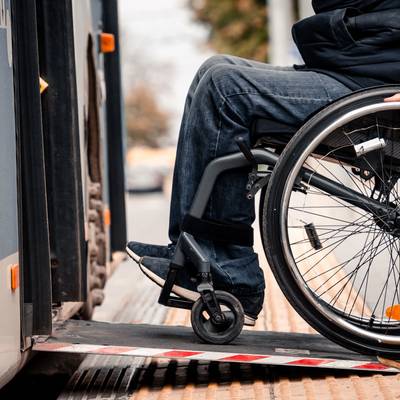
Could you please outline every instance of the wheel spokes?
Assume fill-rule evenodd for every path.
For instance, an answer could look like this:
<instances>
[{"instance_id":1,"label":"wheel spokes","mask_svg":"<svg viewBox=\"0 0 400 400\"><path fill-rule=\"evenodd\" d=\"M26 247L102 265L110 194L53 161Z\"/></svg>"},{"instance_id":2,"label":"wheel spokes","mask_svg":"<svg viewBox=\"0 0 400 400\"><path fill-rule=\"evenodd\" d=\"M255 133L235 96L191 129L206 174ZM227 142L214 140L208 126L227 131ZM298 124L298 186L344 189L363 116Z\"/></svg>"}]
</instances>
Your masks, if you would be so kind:
<instances>
[{"instance_id":1,"label":"wheel spokes","mask_svg":"<svg viewBox=\"0 0 400 400\"><path fill-rule=\"evenodd\" d=\"M383 131L376 118L375 128L371 126L346 132L342 129L343 140L337 142L346 143L338 148L328 147L324 153L310 154L302 166L310 172L309 179L305 180L306 189L301 192L293 190L287 210L287 230L292 257L303 282L318 300L326 304L342 316L366 325L368 329L387 329L400 324L387 315L387 311L400 303L400 199L397 182L400 176L400 158L397 166L394 162L395 139L393 131L385 135L387 126ZM388 142L386 146L372 154L364 154L355 159L358 169L343 160L342 152L354 145L353 138L359 138L363 133L374 134ZM322 177L340 186L341 190L329 192L313 185L312 176ZM317 248L307 233L306 227L311 226L320 246ZM357 203L353 201L353 192L365 198L365 203L362 207L358 197ZM371 203L371 199L380 203L380 207L375 207L375 203ZM347 188L348 196L343 188ZM368 169L368 174L362 168Z\"/></svg>"}]
</instances>

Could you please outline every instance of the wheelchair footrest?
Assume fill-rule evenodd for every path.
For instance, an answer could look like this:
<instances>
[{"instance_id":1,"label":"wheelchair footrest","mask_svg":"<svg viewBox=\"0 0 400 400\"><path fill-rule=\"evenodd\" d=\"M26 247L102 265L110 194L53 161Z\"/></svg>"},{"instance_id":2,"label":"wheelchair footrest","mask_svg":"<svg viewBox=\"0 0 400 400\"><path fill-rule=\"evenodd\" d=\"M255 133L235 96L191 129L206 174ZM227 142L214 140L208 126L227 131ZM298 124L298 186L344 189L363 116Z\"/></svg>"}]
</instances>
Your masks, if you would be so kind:
<instances>
[{"instance_id":1,"label":"wheelchair footrest","mask_svg":"<svg viewBox=\"0 0 400 400\"><path fill-rule=\"evenodd\" d=\"M167 298L165 302L164 301L162 302L159 298L159 303L166 306L171 307L191 310L193 305L192 301L173 296L171 296Z\"/></svg>"}]
</instances>

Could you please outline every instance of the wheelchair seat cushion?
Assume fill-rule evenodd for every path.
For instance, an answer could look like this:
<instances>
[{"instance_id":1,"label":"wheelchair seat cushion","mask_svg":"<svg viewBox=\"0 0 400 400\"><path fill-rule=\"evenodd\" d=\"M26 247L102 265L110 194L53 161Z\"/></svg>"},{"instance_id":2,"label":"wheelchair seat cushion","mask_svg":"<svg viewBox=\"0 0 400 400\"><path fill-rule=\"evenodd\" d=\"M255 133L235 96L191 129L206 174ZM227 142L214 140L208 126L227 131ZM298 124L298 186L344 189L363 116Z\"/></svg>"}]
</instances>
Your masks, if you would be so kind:
<instances>
[{"instance_id":1,"label":"wheelchair seat cushion","mask_svg":"<svg viewBox=\"0 0 400 400\"><path fill-rule=\"evenodd\" d=\"M254 144L261 144L265 143L272 146L285 146L295 134L299 128L299 127L282 123L269 119L262 118L260 119L256 119L253 123L251 131L251 139Z\"/></svg>"}]
</instances>

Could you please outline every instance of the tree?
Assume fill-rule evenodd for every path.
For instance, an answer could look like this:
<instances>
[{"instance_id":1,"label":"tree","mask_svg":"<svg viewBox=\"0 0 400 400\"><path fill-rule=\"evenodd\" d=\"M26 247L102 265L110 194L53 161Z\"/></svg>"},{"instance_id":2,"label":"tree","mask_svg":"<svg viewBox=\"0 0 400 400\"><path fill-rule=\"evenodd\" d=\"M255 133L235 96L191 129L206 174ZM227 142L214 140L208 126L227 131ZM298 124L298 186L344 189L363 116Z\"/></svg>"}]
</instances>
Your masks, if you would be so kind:
<instances>
[{"instance_id":1,"label":"tree","mask_svg":"<svg viewBox=\"0 0 400 400\"><path fill-rule=\"evenodd\" d=\"M191 0L190 3L195 12L195 15L198 20L210 26L210 43L218 52L231 54L247 58L255 59L261 61L267 61L268 57L268 48L267 44L268 40L267 25L267 9L265 0Z\"/></svg>"},{"instance_id":2,"label":"tree","mask_svg":"<svg viewBox=\"0 0 400 400\"><path fill-rule=\"evenodd\" d=\"M156 101L156 97L152 89L147 85L141 84L137 84L127 96L125 104L125 112L128 141L128 146L137 145L144 145L152 147L159 147L161 140L168 134L169 126L169 114L161 109Z\"/></svg>"}]
</instances>

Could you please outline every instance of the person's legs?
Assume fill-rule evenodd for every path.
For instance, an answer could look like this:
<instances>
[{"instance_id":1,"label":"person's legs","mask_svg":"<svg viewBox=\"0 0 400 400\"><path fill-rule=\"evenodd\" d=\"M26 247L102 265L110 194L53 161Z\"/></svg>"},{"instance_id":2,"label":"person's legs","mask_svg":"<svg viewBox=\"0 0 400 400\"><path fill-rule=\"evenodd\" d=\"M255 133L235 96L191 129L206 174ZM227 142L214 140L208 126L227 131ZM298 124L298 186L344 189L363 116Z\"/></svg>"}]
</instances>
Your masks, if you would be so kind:
<instances>
[{"instance_id":1,"label":"person's legs","mask_svg":"<svg viewBox=\"0 0 400 400\"><path fill-rule=\"evenodd\" d=\"M207 69L199 80L184 116L184 121L179 140L172 195L170 221L170 240L175 243L179 235L179 228L184 216L189 210L205 167L215 158L238 151L234 138L240 134L251 146L250 127L254 119L264 117L299 127L309 115L333 100L351 92L348 88L330 77L313 72L296 71L292 69L276 69L272 67L218 64ZM218 284L235 294L243 293L258 292L264 288L263 276L259 266L257 257L252 248L236 246L223 246L207 243L205 248L215 263L213 267L213 276ZM254 202L246 199L245 189L248 177L246 170L238 170L225 173L219 178L204 217L211 219L244 223L251 226L255 217Z\"/></svg>"},{"instance_id":2,"label":"person's legs","mask_svg":"<svg viewBox=\"0 0 400 400\"><path fill-rule=\"evenodd\" d=\"M230 66L234 65L267 70L284 71L289 71L294 68L288 67L281 67L273 66L269 64L234 56L221 54L222 55L215 55L207 59L199 68L196 73L190 86L186 97L181 125L179 134L177 150L177 157L180 155L179 150L181 143L184 139L186 130L187 116L191 107L193 97L195 94L198 86L203 77L209 70L218 66L224 66L222 65Z\"/></svg>"},{"instance_id":3,"label":"person's legs","mask_svg":"<svg viewBox=\"0 0 400 400\"><path fill-rule=\"evenodd\" d=\"M194 96L202 96L196 93L201 82L203 86L208 84L210 77L209 72L217 68L223 69L235 66L258 69L265 71L277 71L286 72L293 71L293 67L279 67L264 63L228 55L216 55L208 59L201 65L196 74L189 89L186 99L178 140L173 180L172 194L170 210L170 221L169 236L172 243L176 243L178 239L180 231L180 225L182 221L182 215L188 211L186 206L182 212L182 204L179 200L181 189L181 180L180 175L182 170L181 166L185 165L185 160L186 156L185 149L185 144L188 140L190 119L189 117Z\"/></svg>"},{"instance_id":4,"label":"person's legs","mask_svg":"<svg viewBox=\"0 0 400 400\"><path fill-rule=\"evenodd\" d=\"M260 68L265 70L286 71L292 70L292 67L280 67L272 66L268 64L260 62L229 55L214 55L207 59L199 68L195 75L187 93L181 125L178 140L175 166L179 166L182 162L182 158L186 157L182 151L186 137L188 117L193 98L197 90L197 88L204 75L211 69L217 66L230 66L235 65L240 66L244 66L252 68ZM180 232L179 227L179 222L175 223L180 219L175 217L176 197L173 195L170 210L170 227L169 234L171 242L168 246L162 245L163 246L132 241L128 243L127 249L131 257L138 263L143 255L154 257L171 258L175 250L175 246ZM173 191L179 192L179 168L175 168L174 178Z\"/></svg>"},{"instance_id":5,"label":"person's legs","mask_svg":"<svg viewBox=\"0 0 400 400\"><path fill-rule=\"evenodd\" d=\"M189 90L179 137L172 192L169 235L172 242L176 243L184 215L188 212L205 167L215 158L238 151L234 138L240 134L251 145L250 126L254 119L264 117L299 127L308 116L331 101L348 93L350 90L330 77L312 72L296 71L291 68L279 68L234 57L221 56L212 58L200 68ZM229 291L237 296L247 310L256 315L262 305L262 295L264 288L264 280L257 257L252 248L237 246L221 246L209 242L201 244L212 260L212 270L215 287ZM208 207L204 217L219 220L239 222L251 225L255 219L254 202L246 199L245 190L248 170L237 170L225 173L219 178Z\"/></svg>"}]
</instances>

